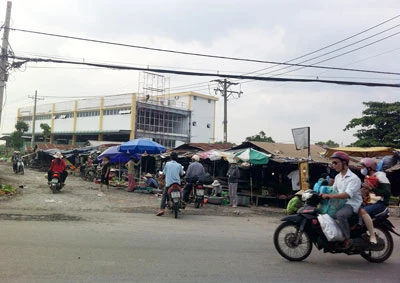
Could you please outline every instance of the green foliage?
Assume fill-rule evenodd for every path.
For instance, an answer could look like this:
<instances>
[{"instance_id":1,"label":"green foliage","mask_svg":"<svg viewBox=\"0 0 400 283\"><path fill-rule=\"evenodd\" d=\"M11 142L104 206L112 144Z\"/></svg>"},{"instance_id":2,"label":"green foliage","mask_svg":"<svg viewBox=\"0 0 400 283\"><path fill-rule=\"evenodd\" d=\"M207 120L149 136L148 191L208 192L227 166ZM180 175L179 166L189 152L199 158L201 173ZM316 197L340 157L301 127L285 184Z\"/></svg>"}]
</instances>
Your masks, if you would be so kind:
<instances>
[{"instance_id":1,"label":"green foliage","mask_svg":"<svg viewBox=\"0 0 400 283\"><path fill-rule=\"evenodd\" d=\"M268 142L275 143L275 141L271 138L273 137L267 137L265 132L264 131L260 131L259 134L250 137L246 137L245 141L253 141L264 142Z\"/></svg>"},{"instance_id":2,"label":"green foliage","mask_svg":"<svg viewBox=\"0 0 400 283\"><path fill-rule=\"evenodd\" d=\"M24 141L22 137L23 133L27 131L29 129L29 125L27 124L23 121L20 120L16 122L15 127L16 131L12 132L10 136L10 146L16 150L20 150L24 144Z\"/></svg>"},{"instance_id":3,"label":"green foliage","mask_svg":"<svg viewBox=\"0 0 400 283\"><path fill-rule=\"evenodd\" d=\"M19 150L23 147L24 143L24 141L22 137L22 133L18 131L14 131L10 136L10 146L15 150Z\"/></svg>"},{"instance_id":4,"label":"green foliage","mask_svg":"<svg viewBox=\"0 0 400 283\"><path fill-rule=\"evenodd\" d=\"M323 142L321 141L316 143L316 145L318 145L322 147L328 147L330 148L339 147L339 144L331 140L327 140L329 141Z\"/></svg>"},{"instance_id":5,"label":"green foliage","mask_svg":"<svg viewBox=\"0 0 400 283\"><path fill-rule=\"evenodd\" d=\"M23 121L21 120L20 120L16 122L15 126L16 130L22 133L26 132L27 130L28 132L29 126L29 125Z\"/></svg>"},{"instance_id":6,"label":"green foliage","mask_svg":"<svg viewBox=\"0 0 400 283\"><path fill-rule=\"evenodd\" d=\"M44 142L48 141L50 137L51 131L51 127L46 123L41 123L40 126L41 129L43 130L42 135Z\"/></svg>"},{"instance_id":7,"label":"green foliage","mask_svg":"<svg viewBox=\"0 0 400 283\"><path fill-rule=\"evenodd\" d=\"M344 131L358 127L362 127L353 135L359 139L351 145L354 146L366 147L377 146L400 147L400 102L389 103L383 102L364 102L363 103L367 108L362 113L362 118L353 118L345 128Z\"/></svg>"}]
</instances>

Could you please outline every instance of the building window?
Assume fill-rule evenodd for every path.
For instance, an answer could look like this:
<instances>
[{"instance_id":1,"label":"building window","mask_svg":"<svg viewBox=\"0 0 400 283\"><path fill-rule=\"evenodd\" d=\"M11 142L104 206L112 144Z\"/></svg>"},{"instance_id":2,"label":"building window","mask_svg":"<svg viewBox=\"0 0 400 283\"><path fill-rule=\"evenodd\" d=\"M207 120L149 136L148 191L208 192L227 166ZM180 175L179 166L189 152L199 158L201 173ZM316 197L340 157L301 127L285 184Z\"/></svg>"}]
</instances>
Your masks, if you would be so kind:
<instances>
[{"instance_id":1,"label":"building window","mask_svg":"<svg viewBox=\"0 0 400 283\"><path fill-rule=\"evenodd\" d=\"M211 128L211 124L209 123L207 123L207 128Z\"/></svg>"},{"instance_id":2,"label":"building window","mask_svg":"<svg viewBox=\"0 0 400 283\"><path fill-rule=\"evenodd\" d=\"M193 96L193 100L197 100L197 96Z\"/></svg>"},{"instance_id":3,"label":"building window","mask_svg":"<svg viewBox=\"0 0 400 283\"><path fill-rule=\"evenodd\" d=\"M195 122L192 122L192 125L195 126L197 125L197 122L193 121Z\"/></svg>"},{"instance_id":4,"label":"building window","mask_svg":"<svg viewBox=\"0 0 400 283\"><path fill-rule=\"evenodd\" d=\"M211 99L208 99L208 103L210 104L211 103Z\"/></svg>"}]
</instances>

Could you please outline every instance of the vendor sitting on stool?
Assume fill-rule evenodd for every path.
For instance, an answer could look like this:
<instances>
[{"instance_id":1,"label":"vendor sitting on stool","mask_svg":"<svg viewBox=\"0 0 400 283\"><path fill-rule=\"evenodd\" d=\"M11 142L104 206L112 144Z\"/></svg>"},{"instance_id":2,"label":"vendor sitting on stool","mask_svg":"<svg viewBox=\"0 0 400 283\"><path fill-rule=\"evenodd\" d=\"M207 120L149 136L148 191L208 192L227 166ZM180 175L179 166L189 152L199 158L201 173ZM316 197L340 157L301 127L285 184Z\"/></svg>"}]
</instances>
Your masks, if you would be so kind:
<instances>
[{"instance_id":1,"label":"vendor sitting on stool","mask_svg":"<svg viewBox=\"0 0 400 283\"><path fill-rule=\"evenodd\" d=\"M146 186L147 188L151 188L158 189L158 182L153 178L152 174L148 173L144 176L146 180Z\"/></svg>"},{"instance_id":2,"label":"vendor sitting on stool","mask_svg":"<svg viewBox=\"0 0 400 283\"><path fill-rule=\"evenodd\" d=\"M218 180L214 180L214 182L212 184L213 189L212 192L212 196L214 196L221 197L222 189L222 187Z\"/></svg>"}]
</instances>

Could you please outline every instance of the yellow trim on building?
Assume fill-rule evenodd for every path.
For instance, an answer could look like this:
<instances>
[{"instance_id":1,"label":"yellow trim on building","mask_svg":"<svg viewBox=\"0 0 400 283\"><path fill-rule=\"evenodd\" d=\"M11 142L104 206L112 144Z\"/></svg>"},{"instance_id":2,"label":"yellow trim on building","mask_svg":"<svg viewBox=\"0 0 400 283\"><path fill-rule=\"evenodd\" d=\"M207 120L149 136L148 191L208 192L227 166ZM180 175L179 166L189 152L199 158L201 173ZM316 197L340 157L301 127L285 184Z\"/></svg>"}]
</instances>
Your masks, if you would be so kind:
<instances>
[{"instance_id":1,"label":"yellow trim on building","mask_svg":"<svg viewBox=\"0 0 400 283\"><path fill-rule=\"evenodd\" d=\"M99 119L99 131L102 131L103 127L103 117L104 101L104 97L100 97L100 107L99 112L100 110L99 116L100 114ZM101 141L103 140L103 134L99 134L98 136L98 140Z\"/></svg>"},{"instance_id":2,"label":"yellow trim on building","mask_svg":"<svg viewBox=\"0 0 400 283\"><path fill-rule=\"evenodd\" d=\"M136 111L137 95L133 93L131 99L131 119L130 124L131 122L130 129L131 129L130 134L130 140L135 139L136 125Z\"/></svg>"},{"instance_id":3,"label":"yellow trim on building","mask_svg":"<svg viewBox=\"0 0 400 283\"><path fill-rule=\"evenodd\" d=\"M50 124L51 129L50 140L50 144L53 144L54 142L54 117L55 109L55 105L53 102L52 106L51 115L51 126Z\"/></svg>"}]
</instances>

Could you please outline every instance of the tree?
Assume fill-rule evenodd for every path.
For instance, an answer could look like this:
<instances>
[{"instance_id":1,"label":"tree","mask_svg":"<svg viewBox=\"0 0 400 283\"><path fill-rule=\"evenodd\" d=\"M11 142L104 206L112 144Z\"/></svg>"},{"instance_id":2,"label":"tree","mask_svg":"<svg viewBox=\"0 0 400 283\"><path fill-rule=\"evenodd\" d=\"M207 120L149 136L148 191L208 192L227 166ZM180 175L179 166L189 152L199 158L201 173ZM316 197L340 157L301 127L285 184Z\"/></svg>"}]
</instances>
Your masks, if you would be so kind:
<instances>
[{"instance_id":1,"label":"tree","mask_svg":"<svg viewBox=\"0 0 400 283\"><path fill-rule=\"evenodd\" d=\"M253 141L264 142L268 142L275 143L275 141L271 138L273 137L267 137L264 131L260 131L259 134L250 137L246 137L245 141Z\"/></svg>"},{"instance_id":2,"label":"tree","mask_svg":"<svg viewBox=\"0 0 400 283\"><path fill-rule=\"evenodd\" d=\"M314 144L321 146L322 147L328 147L330 148L339 147L339 144L331 140L327 140L329 141L323 142L321 141Z\"/></svg>"},{"instance_id":3,"label":"tree","mask_svg":"<svg viewBox=\"0 0 400 283\"><path fill-rule=\"evenodd\" d=\"M24 132L28 131L29 127L29 125L24 122L25 121L20 120L16 122L15 127L16 131L12 132L10 136L10 145L16 150L20 150L24 144L24 140L22 137Z\"/></svg>"},{"instance_id":4,"label":"tree","mask_svg":"<svg viewBox=\"0 0 400 283\"><path fill-rule=\"evenodd\" d=\"M358 127L362 127L353 135L359 139L351 145L354 146L366 147L377 146L400 147L400 102L389 103L383 102L375 102L371 101L362 103L367 107L362 113L362 118L353 118L345 128L344 131Z\"/></svg>"},{"instance_id":5,"label":"tree","mask_svg":"<svg viewBox=\"0 0 400 283\"><path fill-rule=\"evenodd\" d=\"M49 138L51 133L51 127L46 123L41 123L40 126L41 129L43 130L42 135L44 142L45 142L50 139Z\"/></svg>"}]
</instances>

